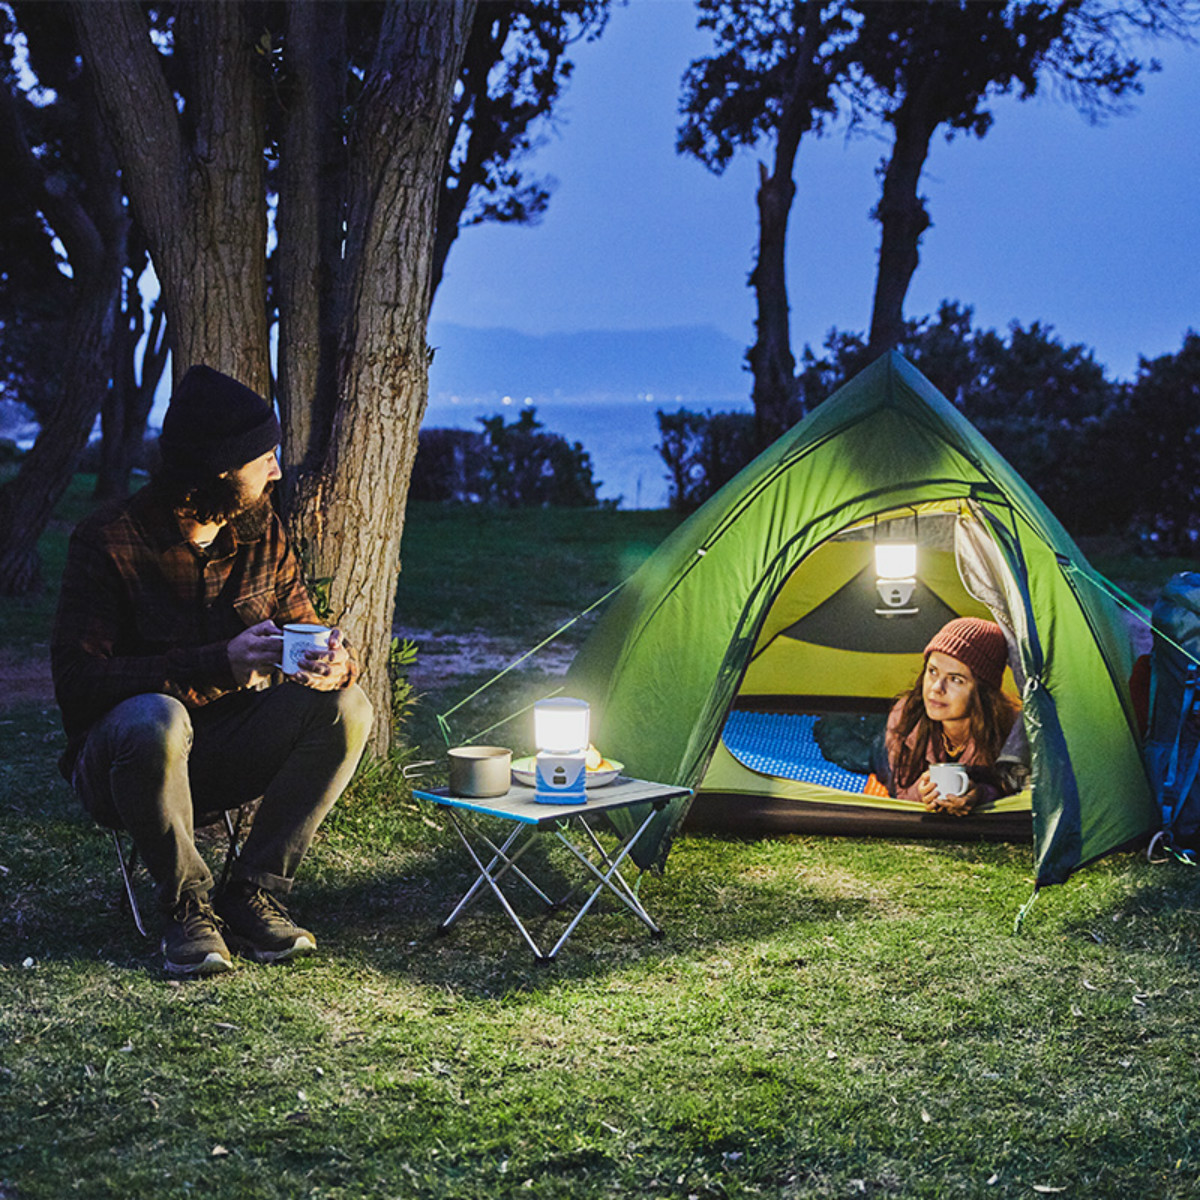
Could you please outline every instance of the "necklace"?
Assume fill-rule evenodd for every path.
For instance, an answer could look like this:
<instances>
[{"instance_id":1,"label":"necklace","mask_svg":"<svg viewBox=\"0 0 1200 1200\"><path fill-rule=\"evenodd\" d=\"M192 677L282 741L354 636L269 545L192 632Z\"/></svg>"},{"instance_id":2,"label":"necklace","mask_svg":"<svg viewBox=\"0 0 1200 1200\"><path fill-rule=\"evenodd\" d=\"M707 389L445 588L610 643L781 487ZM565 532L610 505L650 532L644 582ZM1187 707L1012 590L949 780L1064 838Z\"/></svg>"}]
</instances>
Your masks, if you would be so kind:
<instances>
[{"instance_id":1,"label":"necklace","mask_svg":"<svg viewBox=\"0 0 1200 1200\"><path fill-rule=\"evenodd\" d=\"M961 755L970 739L969 735L959 744L954 744L948 734L943 729L942 734L942 738L946 752L951 757L956 758Z\"/></svg>"}]
</instances>

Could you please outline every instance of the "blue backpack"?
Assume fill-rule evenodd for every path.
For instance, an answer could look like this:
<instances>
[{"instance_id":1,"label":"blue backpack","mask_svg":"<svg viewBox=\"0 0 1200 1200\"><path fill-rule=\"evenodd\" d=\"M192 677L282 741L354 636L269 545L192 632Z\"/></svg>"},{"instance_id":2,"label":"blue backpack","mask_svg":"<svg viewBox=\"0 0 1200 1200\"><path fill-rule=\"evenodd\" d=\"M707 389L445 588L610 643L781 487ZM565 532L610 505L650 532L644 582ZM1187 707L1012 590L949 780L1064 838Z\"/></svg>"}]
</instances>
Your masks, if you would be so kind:
<instances>
[{"instance_id":1,"label":"blue backpack","mask_svg":"<svg viewBox=\"0 0 1200 1200\"><path fill-rule=\"evenodd\" d=\"M1162 830L1151 845L1160 842L1194 861L1194 851L1200 847L1200 622L1200 573L1185 572L1170 578L1152 611L1153 646L1152 650L1149 719L1145 749L1146 767L1162 813Z\"/></svg>"}]
</instances>

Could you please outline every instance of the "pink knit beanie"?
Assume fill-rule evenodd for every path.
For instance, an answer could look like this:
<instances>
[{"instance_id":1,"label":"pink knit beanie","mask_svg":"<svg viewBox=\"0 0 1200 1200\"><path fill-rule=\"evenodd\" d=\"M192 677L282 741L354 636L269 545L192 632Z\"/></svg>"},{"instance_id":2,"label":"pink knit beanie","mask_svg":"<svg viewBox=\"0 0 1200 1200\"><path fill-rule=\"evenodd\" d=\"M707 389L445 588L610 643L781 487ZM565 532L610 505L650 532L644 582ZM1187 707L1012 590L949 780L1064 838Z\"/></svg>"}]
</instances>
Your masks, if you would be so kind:
<instances>
[{"instance_id":1,"label":"pink knit beanie","mask_svg":"<svg viewBox=\"0 0 1200 1200\"><path fill-rule=\"evenodd\" d=\"M1003 632L997 623L972 617L961 617L948 622L927 645L924 652L925 658L935 651L943 653L967 665L976 677L996 688L1000 688L1007 663L1007 648Z\"/></svg>"}]
</instances>

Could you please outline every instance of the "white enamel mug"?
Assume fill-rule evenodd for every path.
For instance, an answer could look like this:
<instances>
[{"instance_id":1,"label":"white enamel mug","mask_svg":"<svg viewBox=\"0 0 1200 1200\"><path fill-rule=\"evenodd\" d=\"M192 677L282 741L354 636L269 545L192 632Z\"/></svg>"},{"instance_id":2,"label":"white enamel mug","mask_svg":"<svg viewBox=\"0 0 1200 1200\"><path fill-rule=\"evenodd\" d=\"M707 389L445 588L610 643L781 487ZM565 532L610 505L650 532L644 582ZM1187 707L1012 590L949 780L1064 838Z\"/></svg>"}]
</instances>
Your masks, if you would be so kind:
<instances>
[{"instance_id":1,"label":"white enamel mug","mask_svg":"<svg viewBox=\"0 0 1200 1200\"><path fill-rule=\"evenodd\" d=\"M929 766L929 772L931 779L941 796L963 796L969 788L969 776L964 767L953 763L940 763Z\"/></svg>"},{"instance_id":2,"label":"white enamel mug","mask_svg":"<svg viewBox=\"0 0 1200 1200\"><path fill-rule=\"evenodd\" d=\"M283 646L281 667L284 674L294 674L299 670L301 658L306 651L312 649L327 649L332 628L323 625L296 623L283 626Z\"/></svg>"}]
</instances>

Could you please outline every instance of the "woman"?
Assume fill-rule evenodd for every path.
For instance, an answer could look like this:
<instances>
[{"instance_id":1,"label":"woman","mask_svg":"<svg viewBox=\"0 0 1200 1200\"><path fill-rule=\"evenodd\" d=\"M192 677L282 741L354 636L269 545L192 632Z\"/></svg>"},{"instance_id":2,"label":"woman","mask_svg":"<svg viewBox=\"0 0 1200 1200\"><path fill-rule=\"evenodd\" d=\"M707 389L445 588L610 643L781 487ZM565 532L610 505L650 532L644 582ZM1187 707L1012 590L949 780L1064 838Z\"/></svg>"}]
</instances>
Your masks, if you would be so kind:
<instances>
[{"instance_id":1,"label":"woman","mask_svg":"<svg viewBox=\"0 0 1200 1200\"><path fill-rule=\"evenodd\" d=\"M1008 655L1003 632L996 623L971 617L952 619L926 646L924 669L910 690L896 701L887 721L886 743L889 792L898 798L918 800L929 811L965 816L977 805L1020 790L1028 776L1028 752L1017 703L1000 690ZM970 782L962 795L942 795L930 777L929 766L936 763L955 763L965 768Z\"/></svg>"}]
</instances>

